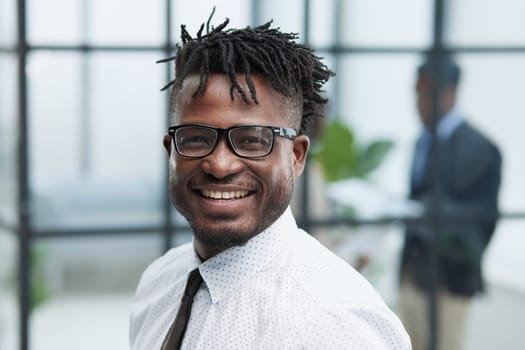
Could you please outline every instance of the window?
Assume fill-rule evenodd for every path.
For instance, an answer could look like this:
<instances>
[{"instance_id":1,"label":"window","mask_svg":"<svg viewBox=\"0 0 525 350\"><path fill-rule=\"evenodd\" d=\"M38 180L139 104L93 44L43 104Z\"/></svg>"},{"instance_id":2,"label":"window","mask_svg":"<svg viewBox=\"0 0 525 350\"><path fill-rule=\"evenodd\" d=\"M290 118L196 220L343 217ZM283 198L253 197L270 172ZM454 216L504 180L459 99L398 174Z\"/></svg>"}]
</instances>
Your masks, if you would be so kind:
<instances>
[{"instance_id":1,"label":"window","mask_svg":"<svg viewBox=\"0 0 525 350\"><path fill-rule=\"evenodd\" d=\"M369 254L374 262L362 270L391 305L396 308L397 269L406 218L400 205L406 197L413 144L420 131L415 101L415 70L426 50L432 48L454 53L463 70L459 101L468 118L500 146L504 162L500 202L500 222L483 260L489 296L475 300L467 326L466 345L468 349L525 348L525 338L505 310L505 304L523 311L525 260L518 248L524 245L525 205L523 201L525 169L522 160L524 122L521 98L525 76L525 42L520 14L525 6L520 0L488 1L403 0L392 2L373 0L216 1L194 0L191 5L181 0L116 0L106 1L68 0L26 1L0 0L0 349L69 349L75 336L87 329L105 343L86 344L87 348L127 348L128 307L142 270L154 259L169 248L192 239L188 223L174 210L166 193L167 170L162 138L168 125L167 94L158 90L173 77L173 64L154 64L157 60L172 55L183 22L193 34L216 6L213 23L221 23L227 16L235 27L264 23L269 19L286 31L298 32L302 42L311 45L337 75L326 87L329 119L339 119L351 127L360 146L381 138L393 141L393 149L365 182L351 181L334 185L325 185L318 164L310 157L308 170L294 196L293 208L299 223L342 257L354 265L361 254ZM77 312L85 315L85 323L75 321ZM48 334L65 334L60 343ZM488 323L496 314L501 321L498 325ZM504 345L498 335L511 333ZM443 47L434 41L442 33ZM434 20L442 21L443 26L434 26ZM353 217L344 207L353 207ZM434 10L445 4L444 12Z\"/></svg>"}]
</instances>

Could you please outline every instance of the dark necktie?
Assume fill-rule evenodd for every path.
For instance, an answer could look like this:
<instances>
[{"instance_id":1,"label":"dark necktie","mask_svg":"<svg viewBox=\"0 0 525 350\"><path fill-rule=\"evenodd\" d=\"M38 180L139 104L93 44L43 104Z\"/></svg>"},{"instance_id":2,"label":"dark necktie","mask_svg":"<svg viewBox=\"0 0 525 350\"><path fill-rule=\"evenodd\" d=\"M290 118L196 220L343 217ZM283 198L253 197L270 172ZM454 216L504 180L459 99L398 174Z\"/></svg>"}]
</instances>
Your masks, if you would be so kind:
<instances>
[{"instance_id":1,"label":"dark necktie","mask_svg":"<svg viewBox=\"0 0 525 350\"><path fill-rule=\"evenodd\" d=\"M416 151L414 156L412 172L411 181L412 189L417 188L422 185L423 181L429 161L431 151L432 139L432 135L428 132L424 132L418 143L416 147Z\"/></svg>"},{"instance_id":2,"label":"dark necktie","mask_svg":"<svg viewBox=\"0 0 525 350\"><path fill-rule=\"evenodd\" d=\"M186 286L177 315L162 345L161 350L171 350L180 349L190 316L193 299L202 281L202 278L198 268L190 272Z\"/></svg>"}]
</instances>

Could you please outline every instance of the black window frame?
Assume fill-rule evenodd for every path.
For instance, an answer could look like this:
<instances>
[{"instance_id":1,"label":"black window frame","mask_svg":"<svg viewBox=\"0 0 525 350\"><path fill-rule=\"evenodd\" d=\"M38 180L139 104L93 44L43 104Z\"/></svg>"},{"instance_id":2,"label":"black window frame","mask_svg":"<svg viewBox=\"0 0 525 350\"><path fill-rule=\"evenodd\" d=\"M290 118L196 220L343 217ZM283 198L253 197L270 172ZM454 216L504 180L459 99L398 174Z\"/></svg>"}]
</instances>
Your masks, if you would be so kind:
<instances>
[{"instance_id":1,"label":"black window frame","mask_svg":"<svg viewBox=\"0 0 525 350\"><path fill-rule=\"evenodd\" d=\"M18 106L18 147L17 160L18 222L16 227L8 227L0 217L0 228L16 234L18 241L18 263L19 335L20 350L29 350L30 323L31 277L31 247L39 240L45 240L61 237L71 238L112 234L126 236L137 233L147 232L162 235L162 253L172 247L174 235L188 232L188 227L177 222L173 216L171 202L167 194L163 197L163 222L161 226L141 227L120 227L96 228L39 230L31 225L31 213L29 209L32 197L29 188L29 178L31 169L29 165L28 126L29 121L28 94L28 83L26 68L28 55L39 50L77 52L88 56L91 52L108 51L128 52L161 51L167 56L173 55L175 38L172 37L172 2L177 0L165 0L165 13L164 44L159 46L101 46L84 44L80 45L33 45L28 42L27 33L27 0L17 0L17 35L15 47L0 47L0 54L15 55L17 60ZM342 45L337 39L334 45L329 47L313 47L318 53L333 56L336 64L333 68L336 72L341 58L346 55L375 54L419 54L428 53L437 59L447 53L467 53L471 54L486 53L525 53L525 46L494 47L484 46L471 47L461 46L451 46L444 41L444 23L446 23L446 0L433 0L433 20L431 45L427 48L409 47L363 47ZM312 204L309 200L309 166L301 179L300 208L297 219L300 226L307 230L344 225L352 226L402 224L415 220L402 217L394 218L379 218L372 220L361 220L342 216L319 219L309 217ZM429 318L431 333L429 341L429 349L436 349L436 289L430 289ZM304 5L302 42L309 45L310 11L310 0L304 0ZM341 28L342 16L340 9L343 0L335 0L335 11L332 31L338 39ZM258 24L263 0L251 0L252 24ZM525 211L500 213L499 220L525 220ZM336 104L341 95L341 84L335 80L332 96ZM444 219L437 214L428 219L434 227L439 227ZM171 80L172 70L170 65L166 65L165 71L166 81ZM165 120L168 127L169 116L166 110ZM165 179L167 183L167 164L164 169ZM434 205L439 205L437 192ZM438 98L434 92L434 101ZM166 106L169 99L166 95Z\"/></svg>"}]
</instances>

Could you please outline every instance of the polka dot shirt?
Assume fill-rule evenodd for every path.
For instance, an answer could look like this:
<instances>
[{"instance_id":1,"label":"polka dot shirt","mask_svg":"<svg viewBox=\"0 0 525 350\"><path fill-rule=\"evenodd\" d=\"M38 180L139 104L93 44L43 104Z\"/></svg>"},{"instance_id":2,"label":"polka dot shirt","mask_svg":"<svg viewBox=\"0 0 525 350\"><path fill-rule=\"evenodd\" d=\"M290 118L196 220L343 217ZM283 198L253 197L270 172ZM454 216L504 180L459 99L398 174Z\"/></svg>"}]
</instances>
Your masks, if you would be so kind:
<instances>
[{"instance_id":1,"label":"polka dot shirt","mask_svg":"<svg viewBox=\"0 0 525 350\"><path fill-rule=\"evenodd\" d=\"M141 278L131 310L130 341L132 350L146 350L159 349L176 315L189 272L198 267L204 280L194 299L191 316L181 349L361 349L411 349L409 338L401 323L373 288L361 275L302 230L298 229L290 209L285 212L274 224L242 246L233 247L201 263L196 255L191 243L173 249L150 265Z\"/></svg>"}]
</instances>

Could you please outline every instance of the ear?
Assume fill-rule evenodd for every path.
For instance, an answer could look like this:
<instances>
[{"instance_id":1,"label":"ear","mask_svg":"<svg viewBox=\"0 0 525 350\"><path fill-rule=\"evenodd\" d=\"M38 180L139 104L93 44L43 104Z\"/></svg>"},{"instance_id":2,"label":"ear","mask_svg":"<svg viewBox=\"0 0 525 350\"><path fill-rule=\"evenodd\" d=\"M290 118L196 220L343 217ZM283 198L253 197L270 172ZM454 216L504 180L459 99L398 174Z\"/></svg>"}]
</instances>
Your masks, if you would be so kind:
<instances>
[{"instance_id":1,"label":"ear","mask_svg":"<svg viewBox=\"0 0 525 350\"><path fill-rule=\"evenodd\" d=\"M166 150L169 157L171 154L171 144L172 144L170 135L165 134L163 138L163 143L164 147Z\"/></svg>"},{"instance_id":2,"label":"ear","mask_svg":"<svg viewBox=\"0 0 525 350\"><path fill-rule=\"evenodd\" d=\"M293 141L294 168L296 177L300 176L304 169L308 152L310 145L310 140L308 136L304 135L298 135Z\"/></svg>"}]
</instances>

